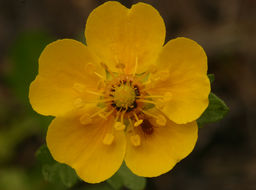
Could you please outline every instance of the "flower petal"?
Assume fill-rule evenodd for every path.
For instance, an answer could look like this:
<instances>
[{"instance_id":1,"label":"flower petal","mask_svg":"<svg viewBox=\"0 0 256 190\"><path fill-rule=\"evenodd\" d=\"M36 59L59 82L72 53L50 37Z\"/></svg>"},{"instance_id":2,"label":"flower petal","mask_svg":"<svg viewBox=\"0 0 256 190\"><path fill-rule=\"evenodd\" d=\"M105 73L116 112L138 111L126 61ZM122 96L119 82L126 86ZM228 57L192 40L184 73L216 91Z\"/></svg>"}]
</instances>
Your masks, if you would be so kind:
<instances>
[{"instance_id":1,"label":"flower petal","mask_svg":"<svg viewBox=\"0 0 256 190\"><path fill-rule=\"evenodd\" d=\"M59 118L54 119L49 127L47 134L47 145L54 159L62 163L66 163L75 169L79 177L85 181L91 183L97 183L105 180L111 177L120 167L123 161L126 143L123 131L111 131L114 123L114 118L110 118L109 120L99 119L93 120L94 122L87 125L83 125L79 122L79 118L72 116ZM109 145L103 144L103 139L108 134L113 134L113 142Z\"/></svg>"},{"instance_id":2,"label":"flower petal","mask_svg":"<svg viewBox=\"0 0 256 190\"><path fill-rule=\"evenodd\" d=\"M161 109L172 121L181 124L197 120L207 107L209 102L208 98L210 91L210 83L207 74L207 57L202 47L192 40L185 38L178 38L168 42L164 47L159 57L157 66L159 70L156 74L152 76L152 79L159 78L153 84L153 88L148 91L152 94L155 94L167 96L166 101Z\"/></svg>"},{"instance_id":3,"label":"flower petal","mask_svg":"<svg viewBox=\"0 0 256 190\"><path fill-rule=\"evenodd\" d=\"M86 26L85 34L88 47L92 49L113 71L121 71L117 68L123 68L128 74L136 71L139 73L145 71L155 60L165 40L165 25L163 20L158 11L148 4L142 3L138 3L133 5L130 10L119 3L114 1L109 1L98 7L89 15Z\"/></svg>"},{"instance_id":4,"label":"flower petal","mask_svg":"<svg viewBox=\"0 0 256 190\"><path fill-rule=\"evenodd\" d=\"M170 121L169 120L165 127L154 127L152 134L146 134L140 129L136 132L140 135L141 141L141 146L135 146L130 143L128 134L126 157L125 155L125 161L128 167L131 171L137 175L147 177L155 177L167 172L173 168L177 162L186 157L193 149L196 143L198 132L197 122L194 122L182 125L178 125Z\"/></svg>"},{"instance_id":5,"label":"flower petal","mask_svg":"<svg viewBox=\"0 0 256 190\"><path fill-rule=\"evenodd\" d=\"M75 100L79 97L79 94L75 88L75 85L79 86L83 86L84 89L95 89L100 78L94 74L94 70L98 70L96 71L102 74L103 70L95 62L95 61L89 52L86 46L81 43L74 40L66 39L56 41L48 45L43 51L39 59L39 74L35 80L31 83L29 95L30 102L35 111L44 115L61 115L73 109Z\"/></svg>"}]
</instances>

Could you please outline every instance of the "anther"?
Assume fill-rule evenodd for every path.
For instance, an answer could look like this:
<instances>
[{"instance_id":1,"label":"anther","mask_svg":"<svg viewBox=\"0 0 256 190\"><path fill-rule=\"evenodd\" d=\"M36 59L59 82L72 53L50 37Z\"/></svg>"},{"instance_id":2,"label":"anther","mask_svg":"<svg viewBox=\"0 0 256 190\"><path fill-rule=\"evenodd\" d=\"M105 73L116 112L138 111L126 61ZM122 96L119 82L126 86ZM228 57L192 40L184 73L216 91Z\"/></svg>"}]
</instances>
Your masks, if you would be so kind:
<instances>
[{"instance_id":1,"label":"anther","mask_svg":"<svg viewBox=\"0 0 256 190\"><path fill-rule=\"evenodd\" d=\"M96 72L94 72L95 75L102 79L104 79L104 77L100 74Z\"/></svg>"},{"instance_id":2,"label":"anther","mask_svg":"<svg viewBox=\"0 0 256 190\"><path fill-rule=\"evenodd\" d=\"M96 112L89 117L92 118L100 114L106 110L108 108L105 107L101 109Z\"/></svg>"},{"instance_id":3,"label":"anther","mask_svg":"<svg viewBox=\"0 0 256 190\"><path fill-rule=\"evenodd\" d=\"M139 120L134 123L134 127L137 127L143 123L143 120L139 119L141 120Z\"/></svg>"},{"instance_id":4,"label":"anther","mask_svg":"<svg viewBox=\"0 0 256 190\"><path fill-rule=\"evenodd\" d=\"M133 111L134 118L135 116L136 122L134 123L134 127L137 127L142 124L143 120L139 119L136 113L134 112Z\"/></svg>"},{"instance_id":5,"label":"anther","mask_svg":"<svg viewBox=\"0 0 256 190\"><path fill-rule=\"evenodd\" d=\"M164 99L161 99L157 100L158 101L154 104L159 108L163 108L166 104L166 101L165 103Z\"/></svg>"},{"instance_id":6,"label":"anther","mask_svg":"<svg viewBox=\"0 0 256 190\"><path fill-rule=\"evenodd\" d=\"M86 86L80 83L75 83L74 82L73 87L76 91L80 92L80 93L84 91L85 87Z\"/></svg>"},{"instance_id":7,"label":"anther","mask_svg":"<svg viewBox=\"0 0 256 190\"><path fill-rule=\"evenodd\" d=\"M80 108L84 106L83 100L80 98L76 98L78 99L75 99L73 104L75 108Z\"/></svg>"},{"instance_id":8,"label":"anther","mask_svg":"<svg viewBox=\"0 0 256 190\"><path fill-rule=\"evenodd\" d=\"M115 122L114 127L116 130L121 131L125 129L125 125L123 123L119 122Z\"/></svg>"},{"instance_id":9,"label":"anther","mask_svg":"<svg viewBox=\"0 0 256 190\"><path fill-rule=\"evenodd\" d=\"M136 147L140 146L141 144L141 139L139 135L137 134L133 134L135 135L131 135L130 140L132 144Z\"/></svg>"},{"instance_id":10,"label":"anther","mask_svg":"<svg viewBox=\"0 0 256 190\"><path fill-rule=\"evenodd\" d=\"M156 121L157 124L161 126L165 126L167 121L165 117L162 115L158 115Z\"/></svg>"},{"instance_id":11,"label":"anther","mask_svg":"<svg viewBox=\"0 0 256 190\"><path fill-rule=\"evenodd\" d=\"M161 126L165 126L167 121L167 120L164 116L160 114L154 115L154 114L144 110L141 111L147 115L151 116L151 117L155 118L157 124Z\"/></svg>"},{"instance_id":12,"label":"anther","mask_svg":"<svg viewBox=\"0 0 256 190\"><path fill-rule=\"evenodd\" d=\"M165 101L170 101L172 98L172 93L168 92L164 94L163 99Z\"/></svg>"},{"instance_id":13,"label":"anther","mask_svg":"<svg viewBox=\"0 0 256 190\"><path fill-rule=\"evenodd\" d=\"M143 120L141 119L139 120L134 123L134 127L136 127L140 126L143 122Z\"/></svg>"},{"instance_id":14,"label":"anther","mask_svg":"<svg viewBox=\"0 0 256 190\"><path fill-rule=\"evenodd\" d=\"M135 62L134 71L133 72L133 76L135 76L137 71L138 63L138 57L136 55Z\"/></svg>"},{"instance_id":15,"label":"anther","mask_svg":"<svg viewBox=\"0 0 256 190\"><path fill-rule=\"evenodd\" d=\"M98 91L99 90L103 88L104 86L104 82L105 81L101 80L99 82L98 80L97 87Z\"/></svg>"},{"instance_id":16,"label":"anther","mask_svg":"<svg viewBox=\"0 0 256 190\"><path fill-rule=\"evenodd\" d=\"M94 95L104 96L104 94L97 92L92 91L90 90L86 90L86 92Z\"/></svg>"},{"instance_id":17,"label":"anther","mask_svg":"<svg viewBox=\"0 0 256 190\"><path fill-rule=\"evenodd\" d=\"M92 122L92 120L90 116L88 115L90 114L85 114L80 117L80 122L82 125L86 125Z\"/></svg>"},{"instance_id":18,"label":"anther","mask_svg":"<svg viewBox=\"0 0 256 190\"><path fill-rule=\"evenodd\" d=\"M108 117L113 113L114 109L112 109L112 110L108 112L104 115L101 113L100 112L99 116L105 119L106 121Z\"/></svg>"},{"instance_id":19,"label":"anther","mask_svg":"<svg viewBox=\"0 0 256 190\"><path fill-rule=\"evenodd\" d=\"M119 64L116 64L116 68L120 69L124 69L125 67L125 65L121 63L117 63Z\"/></svg>"},{"instance_id":20,"label":"anther","mask_svg":"<svg viewBox=\"0 0 256 190\"><path fill-rule=\"evenodd\" d=\"M169 71L162 71L156 74L160 75L159 76L159 80L164 81L168 79L170 74Z\"/></svg>"},{"instance_id":21,"label":"anther","mask_svg":"<svg viewBox=\"0 0 256 190\"><path fill-rule=\"evenodd\" d=\"M148 72L153 74L157 72L157 66L155 65L151 65L151 66L148 71Z\"/></svg>"},{"instance_id":22,"label":"anther","mask_svg":"<svg viewBox=\"0 0 256 190\"><path fill-rule=\"evenodd\" d=\"M104 137L102 141L103 144L107 145L111 145L113 143L114 139L114 135L110 133L107 133Z\"/></svg>"}]
</instances>

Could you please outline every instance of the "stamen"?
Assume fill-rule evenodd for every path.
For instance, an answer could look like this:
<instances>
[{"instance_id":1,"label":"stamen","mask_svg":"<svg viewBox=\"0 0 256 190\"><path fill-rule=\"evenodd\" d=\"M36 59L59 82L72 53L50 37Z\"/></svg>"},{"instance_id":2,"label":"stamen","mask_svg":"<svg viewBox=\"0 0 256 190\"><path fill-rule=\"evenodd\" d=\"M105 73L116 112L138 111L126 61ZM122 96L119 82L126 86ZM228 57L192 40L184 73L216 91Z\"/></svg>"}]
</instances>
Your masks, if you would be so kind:
<instances>
[{"instance_id":1,"label":"stamen","mask_svg":"<svg viewBox=\"0 0 256 190\"><path fill-rule=\"evenodd\" d=\"M85 87L86 86L80 83L75 83L74 82L73 87L76 91L80 92L80 93L84 91Z\"/></svg>"},{"instance_id":2,"label":"stamen","mask_svg":"<svg viewBox=\"0 0 256 190\"><path fill-rule=\"evenodd\" d=\"M82 108L84 105L84 103L82 99L80 98L76 98L78 99L75 99L73 104L75 108Z\"/></svg>"},{"instance_id":3,"label":"stamen","mask_svg":"<svg viewBox=\"0 0 256 190\"><path fill-rule=\"evenodd\" d=\"M104 79L104 77L100 74L96 72L94 72L95 75L102 79Z\"/></svg>"},{"instance_id":4,"label":"stamen","mask_svg":"<svg viewBox=\"0 0 256 190\"><path fill-rule=\"evenodd\" d=\"M166 103L163 99L160 99L156 101L155 106L157 106L159 108L163 108L164 107Z\"/></svg>"},{"instance_id":5,"label":"stamen","mask_svg":"<svg viewBox=\"0 0 256 190\"><path fill-rule=\"evenodd\" d=\"M114 127L116 130L121 131L125 129L125 125L123 123L119 122L115 122Z\"/></svg>"},{"instance_id":6,"label":"stamen","mask_svg":"<svg viewBox=\"0 0 256 190\"><path fill-rule=\"evenodd\" d=\"M159 114L155 115L151 113L147 112L149 111L142 110L143 114L144 112L145 114L150 116L156 119L156 123L161 126L165 126L167 121L167 120L163 115Z\"/></svg>"},{"instance_id":7,"label":"stamen","mask_svg":"<svg viewBox=\"0 0 256 190\"><path fill-rule=\"evenodd\" d=\"M142 96L138 96L136 97L143 98L162 98L165 96L161 95L144 95Z\"/></svg>"},{"instance_id":8,"label":"stamen","mask_svg":"<svg viewBox=\"0 0 256 190\"><path fill-rule=\"evenodd\" d=\"M116 118L116 123L115 121L114 127L115 129L121 131L119 130L124 130L125 128L125 126L123 120L124 115L126 111L126 110L121 113L121 117L120 122L117 121L119 117L120 113L119 111L118 114Z\"/></svg>"},{"instance_id":9,"label":"stamen","mask_svg":"<svg viewBox=\"0 0 256 190\"><path fill-rule=\"evenodd\" d=\"M115 100L112 98L106 98L102 99L98 99L89 101L82 101L87 104L92 103L105 103Z\"/></svg>"},{"instance_id":10,"label":"stamen","mask_svg":"<svg viewBox=\"0 0 256 190\"><path fill-rule=\"evenodd\" d=\"M99 80L97 84L97 89L99 90L103 88L104 86L104 81L103 80Z\"/></svg>"},{"instance_id":11,"label":"stamen","mask_svg":"<svg viewBox=\"0 0 256 190\"><path fill-rule=\"evenodd\" d=\"M149 90L154 88L154 87L150 85L151 86L147 85L147 87L140 90L142 92ZM149 83L153 82L149 80L150 82Z\"/></svg>"},{"instance_id":12,"label":"stamen","mask_svg":"<svg viewBox=\"0 0 256 190\"><path fill-rule=\"evenodd\" d=\"M107 133L104 137L102 141L103 143L103 144L107 145L111 145L113 143L114 139L114 135L111 133Z\"/></svg>"},{"instance_id":13,"label":"stamen","mask_svg":"<svg viewBox=\"0 0 256 190\"><path fill-rule=\"evenodd\" d=\"M170 75L170 72L168 71L161 71L160 73L159 71L160 79L160 80L164 81L168 79Z\"/></svg>"},{"instance_id":14,"label":"stamen","mask_svg":"<svg viewBox=\"0 0 256 190\"><path fill-rule=\"evenodd\" d=\"M165 117L162 115L158 115L158 118L156 119L156 123L161 126L165 126L167 121Z\"/></svg>"},{"instance_id":15,"label":"stamen","mask_svg":"<svg viewBox=\"0 0 256 190\"><path fill-rule=\"evenodd\" d=\"M131 135L130 140L132 144L136 147L140 146L141 144L141 139L139 135L137 134L133 134L135 135Z\"/></svg>"},{"instance_id":16,"label":"stamen","mask_svg":"<svg viewBox=\"0 0 256 190\"><path fill-rule=\"evenodd\" d=\"M115 78L115 75L114 74L108 67L105 63L102 62L100 63L105 70L113 77L111 78Z\"/></svg>"},{"instance_id":17,"label":"stamen","mask_svg":"<svg viewBox=\"0 0 256 190\"><path fill-rule=\"evenodd\" d=\"M102 115L102 113L99 114L99 116L100 116L106 120L107 120L108 117L112 114L115 109L113 109L106 114L107 115Z\"/></svg>"},{"instance_id":18,"label":"stamen","mask_svg":"<svg viewBox=\"0 0 256 190\"><path fill-rule=\"evenodd\" d=\"M164 94L163 99L165 101L170 101L171 100L173 96L171 92L168 92Z\"/></svg>"},{"instance_id":19,"label":"stamen","mask_svg":"<svg viewBox=\"0 0 256 190\"><path fill-rule=\"evenodd\" d=\"M139 99L135 101L138 102L147 103L156 104L156 102L152 100Z\"/></svg>"},{"instance_id":20,"label":"stamen","mask_svg":"<svg viewBox=\"0 0 256 190\"><path fill-rule=\"evenodd\" d=\"M142 112L147 115L157 119L157 116L147 111L141 109Z\"/></svg>"},{"instance_id":21,"label":"stamen","mask_svg":"<svg viewBox=\"0 0 256 190\"><path fill-rule=\"evenodd\" d=\"M86 90L86 92L92 94L102 96L104 96L104 94L97 92L89 90Z\"/></svg>"},{"instance_id":22,"label":"stamen","mask_svg":"<svg viewBox=\"0 0 256 190\"><path fill-rule=\"evenodd\" d=\"M153 74L157 72L157 66L155 65L151 65L151 66L148 71L148 72Z\"/></svg>"},{"instance_id":23,"label":"stamen","mask_svg":"<svg viewBox=\"0 0 256 190\"><path fill-rule=\"evenodd\" d=\"M133 76L135 76L137 71L138 63L138 57L136 55L135 62L134 71Z\"/></svg>"},{"instance_id":24,"label":"stamen","mask_svg":"<svg viewBox=\"0 0 256 190\"><path fill-rule=\"evenodd\" d=\"M170 74L170 72L168 71L161 71L155 74L157 75L154 79L155 81L160 80L161 81L165 81L169 78Z\"/></svg>"},{"instance_id":25,"label":"stamen","mask_svg":"<svg viewBox=\"0 0 256 190\"><path fill-rule=\"evenodd\" d=\"M134 112L133 111L134 118L135 116L136 122L134 123L134 127L137 127L143 123L143 120L138 118L137 114Z\"/></svg>"},{"instance_id":26,"label":"stamen","mask_svg":"<svg viewBox=\"0 0 256 190\"><path fill-rule=\"evenodd\" d=\"M80 118L80 122L83 126L84 125L91 123L92 121L91 116L90 118L89 114L85 114L81 116Z\"/></svg>"},{"instance_id":27,"label":"stamen","mask_svg":"<svg viewBox=\"0 0 256 190\"><path fill-rule=\"evenodd\" d=\"M139 120L134 123L134 127L137 127L143 123L143 120L139 119L141 120Z\"/></svg>"},{"instance_id":28,"label":"stamen","mask_svg":"<svg viewBox=\"0 0 256 190\"><path fill-rule=\"evenodd\" d=\"M107 107L103 108L91 115L90 118L94 117L105 111L107 108L105 108Z\"/></svg>"}]
</instances>

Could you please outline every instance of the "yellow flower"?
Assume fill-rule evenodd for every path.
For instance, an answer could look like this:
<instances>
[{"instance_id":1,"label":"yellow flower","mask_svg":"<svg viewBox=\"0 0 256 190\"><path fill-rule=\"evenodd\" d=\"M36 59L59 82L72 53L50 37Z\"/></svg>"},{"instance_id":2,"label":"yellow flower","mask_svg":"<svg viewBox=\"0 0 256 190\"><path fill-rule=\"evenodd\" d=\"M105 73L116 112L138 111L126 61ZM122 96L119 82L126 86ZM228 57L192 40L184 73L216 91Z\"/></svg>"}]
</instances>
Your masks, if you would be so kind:
<instances>
[{"instance_id":1,"label":"yellow flower","mask_svg":"<svg viewBox=\"0 0 256 190\"><path fill-rule=\"evenodd\" d=\"M164 22L156 9L146 3L137 3L129 9L117 2L110 1L94 9L87 20L85 32L87 46L74 40L68 39L55 41L46 47L39 58L39 74L31 84L29 98L34 110L43 115L51 115L56 117L49 126L46 141L52 155L58 161L70 165L84 181L91 183L101 182L112 176L119 168L124 160L132 172L140 176L151 177L158 176L171 170L175 164L188 155L194 147L196 142L198 129L196 121L208 106L208 96L210 92L210 85L207 75L207 58L203 49L195 42L186 38L177 38L165 44L165 27Z\"/></svg>"}]
</instances>

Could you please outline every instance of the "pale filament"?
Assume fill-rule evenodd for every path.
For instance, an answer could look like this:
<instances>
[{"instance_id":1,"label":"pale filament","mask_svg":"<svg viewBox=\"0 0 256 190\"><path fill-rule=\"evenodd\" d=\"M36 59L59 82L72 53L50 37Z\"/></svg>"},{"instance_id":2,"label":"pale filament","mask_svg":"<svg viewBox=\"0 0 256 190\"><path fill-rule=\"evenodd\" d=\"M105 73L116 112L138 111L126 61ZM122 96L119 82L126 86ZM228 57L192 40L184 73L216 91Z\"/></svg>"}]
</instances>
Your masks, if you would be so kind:
<instances>
[{"instance_id":1,"label":"pale filament","mask_svg":"<svg viewBox=\"0 0 256 190\"><path fill-rule=\"evenodd\" d=\"M135 116L136 122L134 123L134 127L137 127L142 124L143 120L138 118L137 114L134 112L133 111L134 118Z\"/></svg>"},{"instance_id":2,"label":"pale filament","mask_svg":"<svg viewBox=\"0 0 256 190\"><path fill-rule=\"evenodd\" d=\"M114 127L115 129L121 131L119 130L124 130L125 128L125 126L123 122L123 119L125 112L123 112L121 113L121 117L120 122L118 121L120 114L120 110L117 114L115 121Z\"/></svg>"},{"instance_id":3,"label":"pale filament","mask_svg":"<svg viewBox=\"0 0 256 190\"><path fill-rule=\"evenodd\" d=\"M115 79L115 75L114 74L108 67L105 63L101 62L101 64L105 70L109 72L113 79L114 77Z\"/></svg>"},{"instance_id":4,"label":"pale filament","mask_svg":"<svg viewBox=\"0 0 256 190\"><path fill-rule=\"evenodd\" d=\"M156 119L156 123L160 125L161 126L165 126L165 125L167 121L164 115L163 114L159 114L155 115L147 111L141 109L142 112L147 115L151 117Z\"/></svg>"},{"instance_id":5,"label":"pale filament","mask_svg":"<svg viewBox=\"0 0 256 190\"><path fill-rule=\"evenodd\" d=\"M99 110L90 116L88 117L92 118L98 115L106 110L108 108L104 107L106 108L103 108Z\"/></svg>"},{"instance_id":6,"label":"pale filament","mask_svg":"<svg viewBox=\"0 0 256 190\"><path fill-rule=\"evenodd\" d=\"M157 103L152 100L139 99L135 101L139 102L146 103L156 104Z\"/></svg>"},{"instance_id":7,"label":"pale filament","mask_svg":"<svg viewBox=\"0 0 256 190\"><path fill-rule=\"evenodd\" d=\"M135 65L133 75L134 77L136 75L138 64L138 57L136 55L135 61Z\"/></svg>"},{"instance_id":8,"label":"pale filament","mask_svg":"<svg viewBox=\"0 0 256 190\"><path fill-rule=\"evenodd\" d=\"M102 115L102 113L99 113L100 116L106 120L107 120L108 117L112 114L115 109L111 109L111 111L107 112L107 114L106 115Z\"/></svg>"},{"instance_id":9,"label":"pale filament","mask_svg":"<svg viewBox=\"0 0 256 190\"><path fill-rule=\"evenodd\" d=\"M88 101L84 101L84 103L103 103L101 102L105 103L103 102L109 102L114 100L114 98L103 98L105 99L100 99Z\"/></svg>"},{"instance_id":10,"label":"pale filament","mask_svg":"<svg viewBox=\"0 0 256 190\"><path fill-rule=\"evenodd\" d=\"M95 75L104 80L104 77L100 74L96 72L94 72Z\"/></svg>"},{"instance_id":11,"label":"pale filament","mask_svg":"<svg viewBox=\"0 0 256 190\"><path fill-rule=\"evenodd\" d=\"M134 127L134 126L131 119L129 117L129 121L131 128L132 133L130 137L130 140L134 147L135 146L136 147L141 145L141 139L139 135L135 132Z\"/></svg>"},{"instance_id":12,"label":"pale filament","mask_svg":"<svg viewBox=\"0 0 256 190\"><path fill-rule=\"evenodd\" d=\"M97 92L89 90L86 90L86 92L94 95L104 96L104 94L102 93Z\"/></svg>"}]
</instances>

